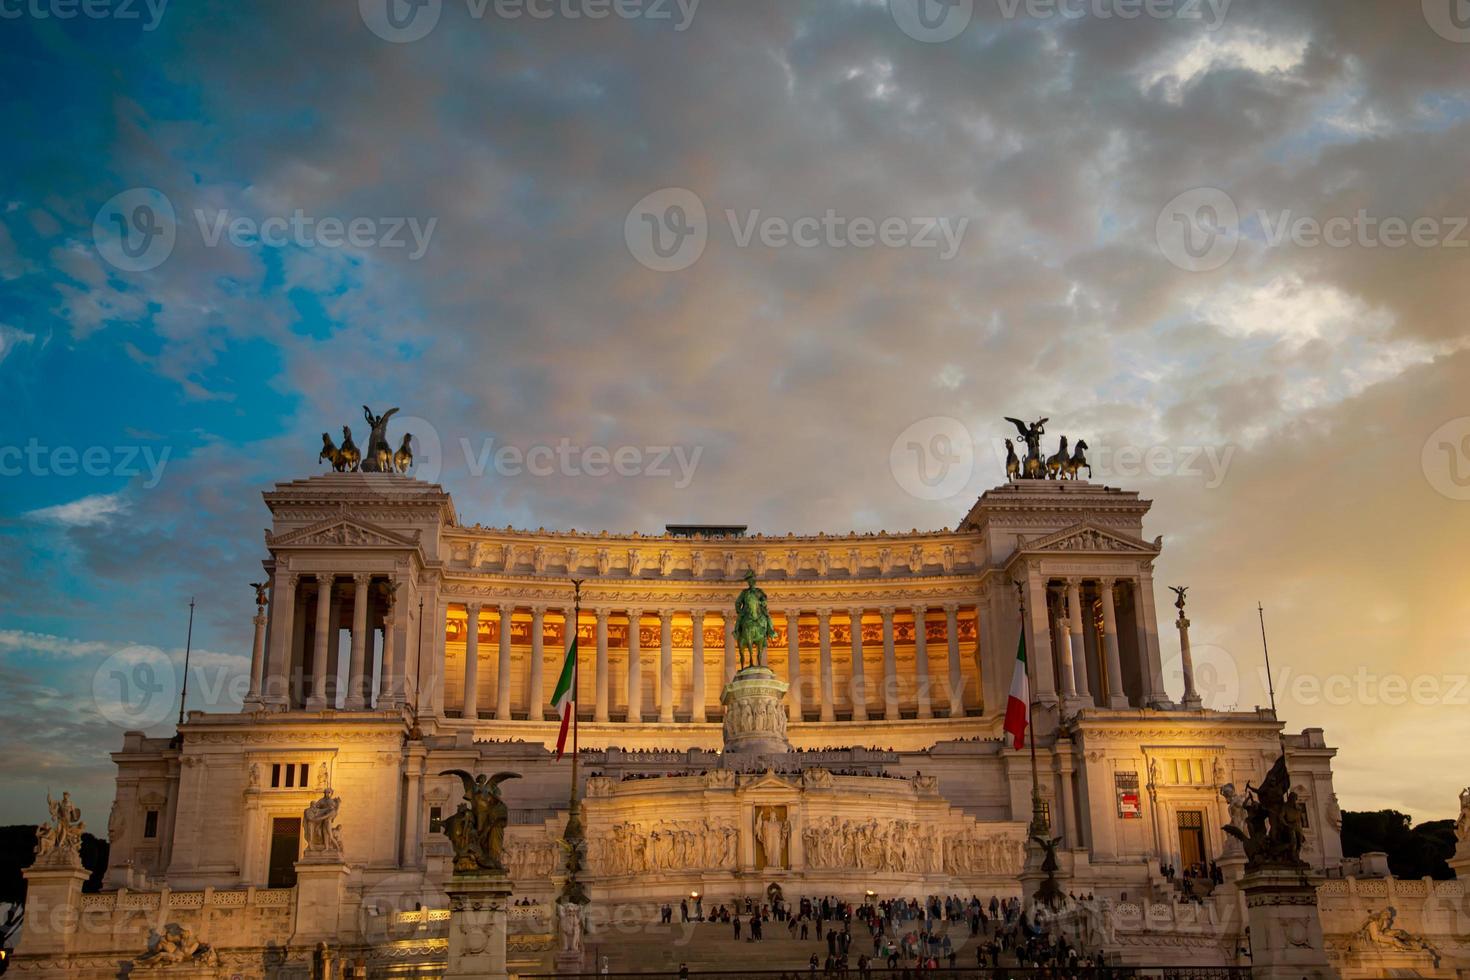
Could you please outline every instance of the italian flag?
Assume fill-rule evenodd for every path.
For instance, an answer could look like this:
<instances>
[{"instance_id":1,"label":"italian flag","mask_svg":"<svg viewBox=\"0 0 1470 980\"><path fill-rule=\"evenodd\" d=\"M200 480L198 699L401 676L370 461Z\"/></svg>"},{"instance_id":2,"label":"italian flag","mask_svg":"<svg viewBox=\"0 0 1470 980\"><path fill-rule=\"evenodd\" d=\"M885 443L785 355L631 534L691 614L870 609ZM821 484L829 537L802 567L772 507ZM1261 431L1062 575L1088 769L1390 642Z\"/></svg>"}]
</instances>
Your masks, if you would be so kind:
<instances>
[{"instance_id":1,"label":"italian flag","mask_svg":"<svg viewBox=\"0 0 1470 980\"><path fill-rule=\"evenodd\" d=\"M574 633L565 661L554 690L552 702L553 706L559 713L561 723L556 748L557 761L562 758L570 728L574 721L576 700L577 662L577 640Z\"/></svg>"},{"instance_id":2,"label":"italian flag","mask_svg":"<svg viewBox=\"0 0 1470 980\"><path fill-rule=\"evenodd\" d=\"M1029 723L1029 684L1024 622L1021 627L1018 649L1004 721L1003 730L1013 736L1013 748L1018 750L1023 747L1026 730Z\"/></svg>"}]
</instances>

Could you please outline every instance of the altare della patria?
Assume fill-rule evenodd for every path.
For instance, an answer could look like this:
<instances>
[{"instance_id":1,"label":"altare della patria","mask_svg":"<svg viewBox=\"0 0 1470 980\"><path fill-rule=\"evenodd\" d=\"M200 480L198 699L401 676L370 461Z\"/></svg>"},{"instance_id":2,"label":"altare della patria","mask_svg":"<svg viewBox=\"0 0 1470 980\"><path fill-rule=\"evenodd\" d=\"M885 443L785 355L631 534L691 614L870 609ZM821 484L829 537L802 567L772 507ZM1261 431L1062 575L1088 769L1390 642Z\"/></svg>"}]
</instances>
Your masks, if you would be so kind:
<instances>
[{"instance_id":1,"label":"altare della patria","mask_svg":"<svg viewBox=\"0 0 1470 980\"><path fill-rule=\"evenodd\" d=\"M1014 907L1039 934L1064 937L1118 977L1465 977L1470 966L1464 881L1395 880L1382 860L1343 858L1329 734L1291 728L1269 708L1220 711L1204 706L1192 672L1185 588L1174 589L1175 619L1161 621L1154 567L1164 543L1143 526L1151 504L1136 492L1092 482L1084 438L1047 452L1045 421L1014 420L1004 483L983 493L949 530L897 533L750 534L741 526L675 525L658 534L500 529L463 519L442 487L413 477L413 439L368 409L365 446L324 434L316 475L279 483L262 494L270 517L254 596L241 582L241 617L254 616L248 691L240 711L192 711L170 736L127 731L114 753L117 795L105 822L111 846L101 892L82 892L81 814L67 796L54 802L28 876L27 928L11 970L21 977L499 977L518 974L808 969L808 953L827 958L832 930L853 928L851 910L823 921L816 908L883 910L950 943L960 968L975 968L998 908ZM1462 800L1456 872L1470 875L1470 790ZM1165 651L1183 667L1179 697L1166 690ZM734 945L731 912L765 936Z\"/></svg>"}]
</instances>

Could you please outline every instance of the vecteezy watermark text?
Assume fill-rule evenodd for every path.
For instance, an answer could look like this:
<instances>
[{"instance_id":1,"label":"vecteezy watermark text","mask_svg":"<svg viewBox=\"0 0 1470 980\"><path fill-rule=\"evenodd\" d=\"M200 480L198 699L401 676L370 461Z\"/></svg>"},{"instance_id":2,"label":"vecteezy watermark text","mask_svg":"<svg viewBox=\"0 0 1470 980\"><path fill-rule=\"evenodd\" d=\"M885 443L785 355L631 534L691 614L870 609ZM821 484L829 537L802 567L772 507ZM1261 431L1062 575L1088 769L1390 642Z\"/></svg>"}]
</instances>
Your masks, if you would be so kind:
<instances>
[{"instance_id":1,"label":"vecteezy watermark text","mask_svg":"<svg viewBox=\"0 0 1470 980\"><path fill-rule=\"evenodd\" d=\"M156 30L164 16L169 0L0 0L0 20L28 18L39 20L70 20L79 17L95 20L143 21L142 30L149 32Z\"/></svg>"},{"instance_id":2,"label":"vecteezy watermark text","mask_svg":"<svg viewBox=\"0 0 1470 980\"><path fill-rule=\"evenodd\" d=\"M701 0L464 0L469 19L479 21L489 18L506 21L563 19L573 21L615 18L625 20L672 21L676 32L683 32L691 26ZM359 14L365 26L379 38L394 43L410 43L424 38L435 29L443 12L444 0L359 0Z\"/></svg>"},{"instance_id":3,"label":"vecteezy watermark text","mask_svg":"<svg viewBox=\"0 0 1470 980\"><path fill-rule=\"evenodd\" d=\"M884 216L845 215L829 207L820 214L774 215L757 208L743 210L730 208L723 211L731 240L738 249L757 245L769 249L842 249L903 248L936 250L941 261L952 259L959 251L971 219L965 216ZM672 272L688 269L704 254L712 229L703 199L687 188L667 187L644 196L628 213L623 223L626 246L637 261L653 271Z\"/></svg>"},{"instance_id":4,"label":"vecteezy watermark text","mask_svg":"<svg viewBox=\"0 0 1470 980\"><path fill-rule=\"evenodd\" d=\"M209 214L204 209L195 209L194 215L201 238L206 247L215 248L224 240L238 248L298 246L302 247L407 248L411 237L413 250L408 253L409 260L416 261L426 253L437 224L437 217L431 217L422 222L416 217L356 217L346 220L331 216L316 218L297 208L288 216L275 216L262 219L232 214L226 209Z\"/></svg>"},{"instance_id":5,"label":"vecteezy watermark text","mask_svg":"<svg viewBox=\"0 0 1470 980\"><path fill-rule=\"evenodd\" d=\"M82 448L71 446L46 446L33 436L23 445L0 445L0 477L12 477L24 475L40 477L113 476L130 478L143 475L145 469L149 478L142 485L150 490L159 484L172 447L164 446L156 452L153 446L93 446Z\"/></svg>"},{"instance_id":6,"label":"vecteezy watermark text","mask_svg":"<svg viewBox=\"0 0 1470 980\"><path fill-rule=\"evenodd\" d=\"M703 446L577 446L565 437L554 445L540 444L524 448L509 444L497 446L493 438L483 440L477 449L468 438L460 438L460 442L469 474L478 477L493 469L496 474L509 477L528 475L534 477L646 477L656 479L673 479L675 489L685 489L691 484L703 451Z\"/></svg>"}]
</instances>

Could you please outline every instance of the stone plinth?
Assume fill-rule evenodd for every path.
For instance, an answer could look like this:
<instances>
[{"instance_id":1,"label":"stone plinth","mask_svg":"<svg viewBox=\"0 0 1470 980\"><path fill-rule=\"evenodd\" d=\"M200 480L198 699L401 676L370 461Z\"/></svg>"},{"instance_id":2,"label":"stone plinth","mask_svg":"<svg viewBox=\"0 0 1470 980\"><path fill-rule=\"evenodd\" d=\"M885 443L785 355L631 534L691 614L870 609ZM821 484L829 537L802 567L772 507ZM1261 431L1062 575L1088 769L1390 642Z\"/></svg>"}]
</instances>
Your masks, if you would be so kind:
<instances>
[{"instance_id":1,"label":"stone plinth","mask_svg":"<svg viewBox=\"0 0 1470 980\"><path fill-rule=\"evenodd\" d=\"M725 714L723 730L724 752L736 754L780 754L791 750L786 735L786 713L784 698L789 685L779 680L769 667L754 666L741 669L724 689L721 699Z\"/></svg>"},{"instance_id":2,"label":"stone plinth","mask_svg":"<svg viewBox=\"0 0 1470 980\"><path fill-rule=\"evenodd\" d=\"M452 876L446 887L450 902L450 916L447 965L443 974L444 980L507 980L507 911L512 888L508 877L504 873L472 876Z\"/></svg>"},{"instance_id":3,"label":"stone plinth","mask_svg":"<svg viewBox=\"0 0 1470 980\"><path fill-rule=\"evenodd\" d=\"M1328 963L1317 901L1317 889L1322 879L1310 876L1305 870L1264 869L1248 872L1238 880L1238 886L1245 895L1250 933L1252 980L1337 980L1338 974Z\"/></svg>"},{"instance_id":4,"label":"stone plinth","mask_svg":"<svg viewBox=\"0 0 1470 980\"><path fill-rule=\"evenodd\" d=\"M82 886L90 876L81 867L57 866L33 866L22 871L27 883L24 931L21 936L20 954L28 955L64 954L70 952L78 924Z\"/></svg>"},{"instance_id":5,"label":"stone plinth","mask_svg":"<svg viewBox=\"0 0 1470 980\"><path fill-rule=\"evenodd\" d=\"M296 917L292 945L311 945L323 941L333 944L338 941L342 906L345 894L349 868L337 855L325 858L309 858L296 862Z\"/></svg>"}]
</instances>

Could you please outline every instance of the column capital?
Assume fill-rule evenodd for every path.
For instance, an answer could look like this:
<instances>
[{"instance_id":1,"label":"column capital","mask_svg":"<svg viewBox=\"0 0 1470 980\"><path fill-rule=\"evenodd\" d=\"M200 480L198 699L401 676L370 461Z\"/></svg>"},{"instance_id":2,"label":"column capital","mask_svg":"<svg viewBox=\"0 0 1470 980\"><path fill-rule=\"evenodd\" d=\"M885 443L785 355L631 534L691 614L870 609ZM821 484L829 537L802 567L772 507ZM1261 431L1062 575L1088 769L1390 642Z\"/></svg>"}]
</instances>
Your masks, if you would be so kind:
<instances>
[{"instance_id":1,"label":"column capital","mask_svg":"<svg viewBox=\"0 0 1470 980\"><path fill-rule=\"evenodd\" d=\"M478 601L468 601L463 604L467 612L471 617L478 616L483 609L483 603Z\"/></svg>"},{"instance_id":2,"label":"column capital","mask_svg":"<svg viewBox=\"0 0 1470 980\"><path fill-rule=\"evenodd\" d=\"M866 608L861 606L849 607L847 610L848 614L854 619L860 619L863 614L866 610Z\"/></svg>"},{"instance_id":3,"label":"column capital","mask_svg":"<svg viewBox=\"0 0 1470 980\"><path fill-rule=\"evenodd\" d=\"M885 620L891 620L896 611L896 607L893 605L884 605L879 607L879 612Z\"/></svg>"},{"instance_id":4,"label":"column capital","mask_svg":"<svg viewBox=\"0 0 1470 980\"><path fill-rule=\"evenodd\" d=\"M822 606L816 608L815 612L818 617L825 620L830 618L834 610L829 606Z\"/></svg>"},{"instance_id":5,"label":"column capital","mask_svg":"<svg viewBox=\"0 0 1470 980\"><path fill-rule=\"evenodd\" d=\"M943 611L948 615L957 614L960 604L960 603L953 601L942 603Z\"/></svg>"},{"instance_id":6,"label":"column capital","mask_svg":"<svg viewBox=\"0 0 1470 980\"><path fill-rule=\"evenodd\" d=\"M697 626L702 626L707 613L705 610L699 609L690 610L691 621Z\"/></svg>"},{"instance_id":7,"label":"column capital","mask_svg":"<svg viewBox=\"0 0 1470 980\"><path fill-rule=\"evenodd\" d=\"M1117 577L1109 575L1110 576L1101 576L1096 579L1100 588L1105 589L1110 591L1114 589L1117 581Z\"/></svg>"},{"instance_id":8,"label":"column capital","mask_svg":"<svg viewBox=\"0 0 1470 980\"><path fill-rule=\"evenodd\" d=\"M370 582L372 577L372 573L361 572L353 573L352 578L355 585L359 587L366 587Z\"/></svg>"},{"instance_id":9,"label":"column capital","mask_svg":"<svg viewBox=\"0 0 1470 980\"><path fill-rule=\"evenodd\" d=\"M313 574L319 584L320 583L325 582L329 584L334 581L336 574L335 572L323 571L319 571Z\"/></svg>"},{"instance_id":10,"label":"column capital","mask_svg":"<svg viewBox=\"0 0 1470 980\"><path fill-rule=\"evenodd\" d=\"M659 618L662 623L666 624L670 623L677 610L670 608L660 608L657 612Z\"/></svg>"},{"instance_id":11,"label":"column capital","mask_svg":"<svg viewBox=\"0 0 1470 980\"><path fill-rule=\"evenodd\" d=\"M1065 578L1066 585L1070 588L1080 588L1081 584L1083 580L1083 576L1077 575L1070 575Z\"/></svg>"},{"instance_id":12,"label":"column capital","mask_svg":"<svg viewBox=\"0 0 1470 980\"><path fill-rule=\"evenodd\" d=\"M549 611L550 607L547 603L536 603L529 607L531 612L534 617L543 617Z\"/></svg>"},{"instance_id":13,"label":"column capital","mask_svg":"<svg viewBox=\"0 0 1470 980\"><path fill-rule=\"evenodd\" d=\"M512 616L516 607L515 603L505 602L496 603L500 616L508 618Z\"/></svg>"},{"instance_id":14,"label":"column capital","mask_svg":"<svg viewBox=\"0 0 1470 980\"><path fill-rule=\"evenodd\" d=\"M917 619L924 617L927 613L930 607L926 602L915 603L911 608L913 614Z\"/></svg>"}]
</instances>

